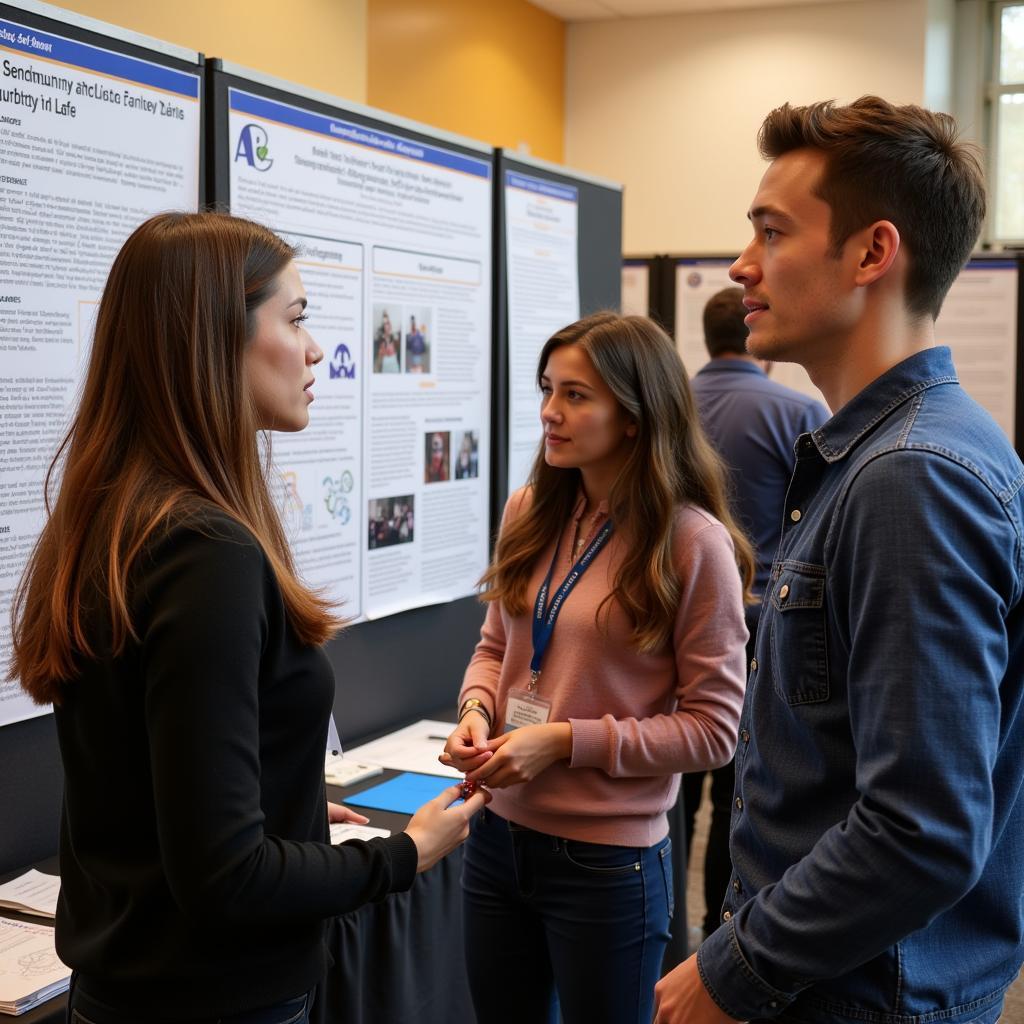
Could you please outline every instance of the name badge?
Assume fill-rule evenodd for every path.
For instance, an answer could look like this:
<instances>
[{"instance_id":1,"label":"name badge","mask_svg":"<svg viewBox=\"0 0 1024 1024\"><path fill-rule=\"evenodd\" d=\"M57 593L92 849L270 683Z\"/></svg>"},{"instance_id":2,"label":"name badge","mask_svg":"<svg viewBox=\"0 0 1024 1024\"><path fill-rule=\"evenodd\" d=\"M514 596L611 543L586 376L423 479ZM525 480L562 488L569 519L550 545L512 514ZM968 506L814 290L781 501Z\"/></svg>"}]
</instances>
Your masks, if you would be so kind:
<instances>
[{"instance_id":1,"label":"name badge","mask_svg":"<svg viewBox=\"0 0 1024 1024\"><path fill-rule=\"evenodd\" d=\"M508 732L520 727L547 723L551 709L551 702L542 699L524 690L511 690L506 703L504 732Z\"/></svg>"}]
</instances>

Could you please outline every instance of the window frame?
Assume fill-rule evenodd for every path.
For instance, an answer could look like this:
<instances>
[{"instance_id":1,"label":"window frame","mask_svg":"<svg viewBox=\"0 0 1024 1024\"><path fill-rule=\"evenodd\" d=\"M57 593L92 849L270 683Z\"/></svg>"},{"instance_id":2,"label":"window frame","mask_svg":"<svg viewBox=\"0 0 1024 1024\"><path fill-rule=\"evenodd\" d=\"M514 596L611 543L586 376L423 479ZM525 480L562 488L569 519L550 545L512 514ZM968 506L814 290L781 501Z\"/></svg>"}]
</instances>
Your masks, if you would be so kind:
<instances>
[{"instance_id":1,"label":"window frame","mask_svg":"<svg viewBox=\"0 0 1024 1024\"><path fill-rule=\"evenodd\" d=\"M991 3L990 26L989 68L985 89L985 102L987 107L988 151L987 170L990 198L986 236L988 241L996 246L1018 246L1024 244L1024 236L998 236L996 213L999 206L1001 183L998 175L1000 148L999 118L1001 97L1005 95L1024 94L1024 80L1012 83L1001 83L1002 13L1008 8L1018 7L1024 9L1023 0L995 0Z\"/></svg>"}]
</instances>

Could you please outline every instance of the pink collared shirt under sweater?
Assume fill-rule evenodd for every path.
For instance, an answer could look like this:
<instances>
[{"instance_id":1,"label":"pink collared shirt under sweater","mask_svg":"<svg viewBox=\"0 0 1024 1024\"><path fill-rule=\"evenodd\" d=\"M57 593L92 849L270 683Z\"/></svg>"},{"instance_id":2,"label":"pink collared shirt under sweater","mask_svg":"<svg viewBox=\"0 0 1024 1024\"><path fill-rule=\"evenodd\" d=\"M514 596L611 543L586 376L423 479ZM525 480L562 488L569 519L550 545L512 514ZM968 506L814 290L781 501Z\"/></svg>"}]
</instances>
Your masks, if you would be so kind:
<instances>
[{"instance_id":1,"label":"pink collared shirt under sweater","mask_svg":"<svg viewBox=\"0 0 1024 1024\"><path fill-rule=\"evenodd\" d=\"M617 601L604 605L599 629L594 614L610 590L624 555L625 538L615 531L562 605L538 683L537 696L551 703L549 722L569 722L572 729L572 760L556 762L529 783L493 791L492 812L536 831L587 842L645 847L660 841L668 832L666 812L676 801L680 772L700 771L726 764L734 754L745 683L745 628L741 583L730 536L722 524L702 508L685 505L678 510L673 541L674 560L682 591L671 640L655 653L641 654L629 645L630 623ZM508 691L527 689L532 653L531 613L511 617L500 602L491 602L458 699L479 698L492 715L494 736L504 731ZM570 549L584 505L582 498L562 535L550 592L556 591L571 566ZM526 591L532 605L554 556L553 543L540 556ZM531 497L526 487L512 494L504 512L503 527L524 511ZM605 504L580 523L580 534L590 541L607 517Z\"/></svg>"}]
</instances>

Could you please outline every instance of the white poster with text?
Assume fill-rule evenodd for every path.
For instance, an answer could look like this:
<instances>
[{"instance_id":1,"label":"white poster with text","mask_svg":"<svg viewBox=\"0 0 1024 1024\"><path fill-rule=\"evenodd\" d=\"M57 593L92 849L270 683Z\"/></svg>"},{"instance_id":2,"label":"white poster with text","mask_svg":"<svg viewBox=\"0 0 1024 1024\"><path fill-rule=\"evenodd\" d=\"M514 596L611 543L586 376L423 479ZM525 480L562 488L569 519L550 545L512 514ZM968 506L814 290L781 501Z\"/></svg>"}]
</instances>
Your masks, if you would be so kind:
<instances>
[{"instance_id":1,"label":"white poster with text","mask_svg":"<svg viewBox=\"0 0 1024 1024\"><path fill-rule=\"evenodd\" d=\"M580 317L578 258L578 191L575 187L508 170L504 182L508 308L508 366L509 388L508 459L508 486L509 494L527 481L541 438L537 383L537 361L545 342L556 332Z\"/></svg>"},{"instance_id":2,"label":"white poster with text","mask_svg":"<svg viewBox=\"0 0 1024 1024\"><path fill-rule=\"evenodd\" d=\"M47 469L70 422L89 351L96 309L111 263L124 240L141 222L159 211L197 209L199 180L200 82L198 71L186 72L0 19L0 314L0 725L46 712L30 703L16 682L5 681L10 654L10 609L14 591L45 518L43 487Z\"/></svg>"},{"instance_id":3,"label":"white poster with text","mask_svg":"<svg viewBox=\"0 0 1024 1024\"><path fill-rule=\"evenodd\" d=\"M309 300L309 329L326 355L316 374L309 428L298 434L274 434L273 447L283 511L299 571L309 584L323 588L349 618L374 617L472 594L488 558L491 258L491 161L403 135L397 130L373 128L230 88L231 211L269 225L299 248L298 264Z\"/></svg>"}]
</instances>

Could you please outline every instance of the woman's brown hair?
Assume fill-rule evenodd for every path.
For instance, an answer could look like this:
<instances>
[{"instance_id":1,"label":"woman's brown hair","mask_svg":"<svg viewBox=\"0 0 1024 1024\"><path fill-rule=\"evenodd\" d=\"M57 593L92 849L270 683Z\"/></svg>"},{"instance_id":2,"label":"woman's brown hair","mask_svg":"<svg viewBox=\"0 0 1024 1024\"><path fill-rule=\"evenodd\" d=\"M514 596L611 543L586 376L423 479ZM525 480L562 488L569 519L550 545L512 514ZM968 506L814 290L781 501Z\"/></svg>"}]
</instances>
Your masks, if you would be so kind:
<instances>
[{"instance_id":1,"label":"woman's brown hair","mask_svg":"<svg viewBox=\"0 0 1024 1024\"><path fill-rule=\"evenodd\" d=\"M189 516L216 508L252 532L273 567L291 625L304 643L323 643L340 625L326 601L299 582L276 507L268 489L269 443L261 457L256 417L243 372L244 351L254 329L255 310L277 289L278 277L296 252L266 227L221 213L167 213L148 219L128 238L114 262L100 302L92 350L79 407L46 476L47 520L19 585L12 610L13 650L10 673L38 703L59 702L62 685L75 677L76 660L122 653L129 638L137 638L131 621L129 583L132 566L149 539ZM97 649L96 612L109 622L111 651ZM59 493L51 505L51 493L59 477Z\"/></svg>"},{"instance_id":2,"label":"woman's brown hair","mask_svg":"<svg viewBox=\"0 0 1024 1024\"><path fill-rule=\"evenodd\" d=\"M617 599L632 623L632 641L639 652L656 651L670 638L679 603L680 584L673 561L673 535L677 509L682 503L701 506L724 524L732 539L745 597L749 601L755 565L752 547L729 510L725 469L702 430L687 376L673 343L658 325L644 317L602 312L586 317L553 335L541 351L537 370L538 386L552 351L565 345L579 345L637 427L635 442L609 497L609 514L618 533L626 538L627 552L607 601ZM580 471L549 467L541 443L530 477L532 499L526 511L507 526L498 540L494 561L481 580L484 601L501 600L512 615L524 614L528 609L527 583L543 550L559 535L572 514L582 483Z\"/></svg>"}]
</instances>

